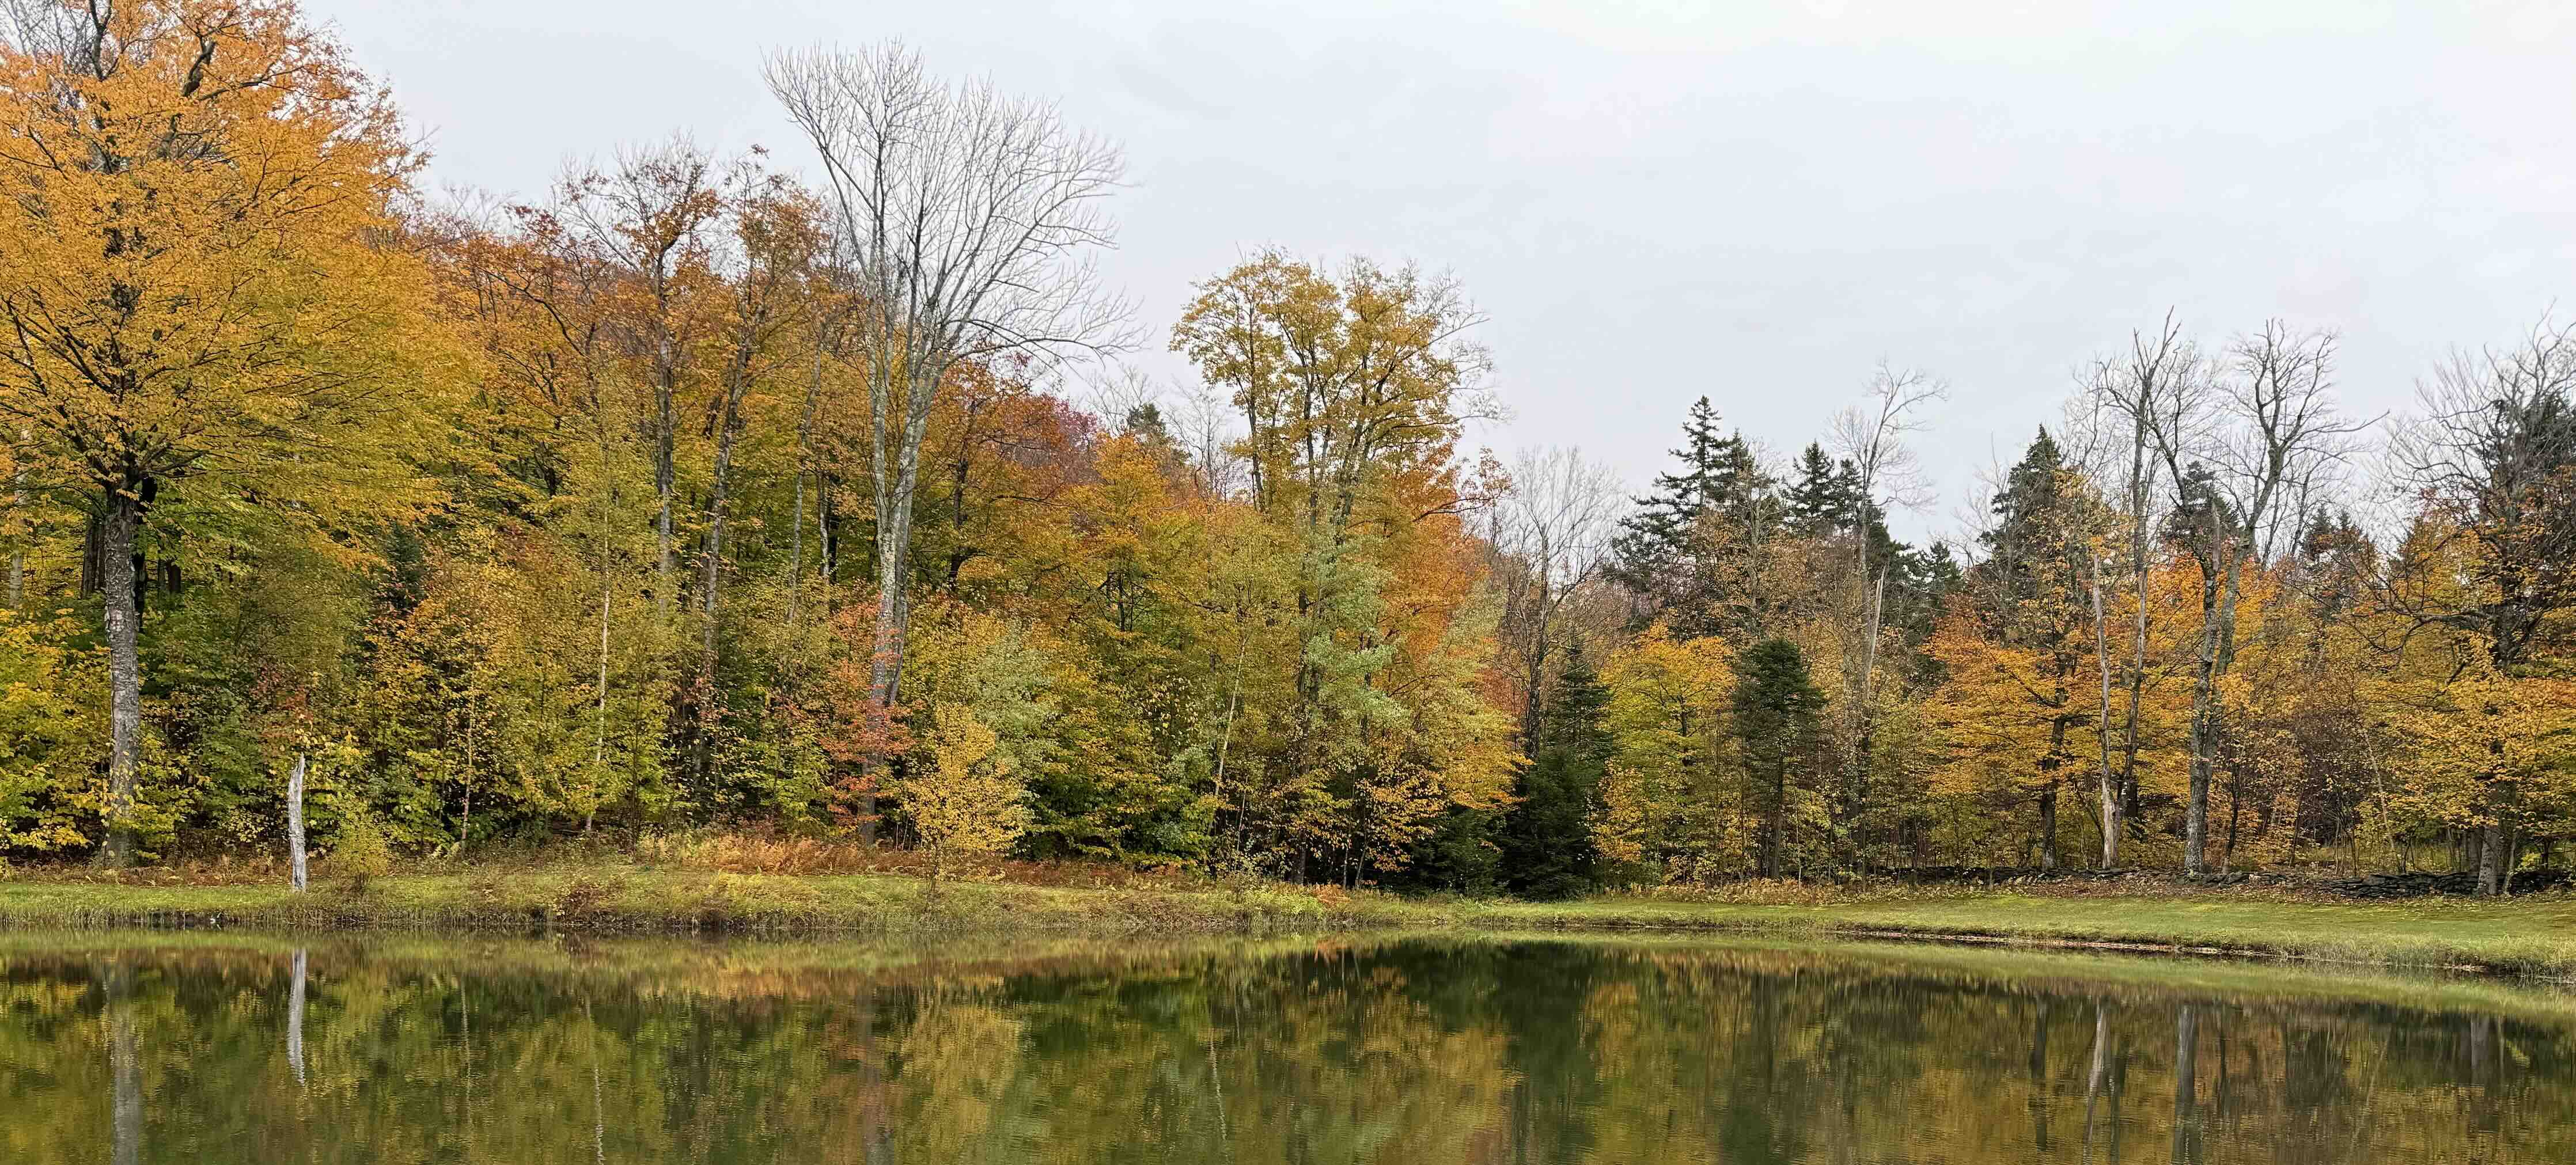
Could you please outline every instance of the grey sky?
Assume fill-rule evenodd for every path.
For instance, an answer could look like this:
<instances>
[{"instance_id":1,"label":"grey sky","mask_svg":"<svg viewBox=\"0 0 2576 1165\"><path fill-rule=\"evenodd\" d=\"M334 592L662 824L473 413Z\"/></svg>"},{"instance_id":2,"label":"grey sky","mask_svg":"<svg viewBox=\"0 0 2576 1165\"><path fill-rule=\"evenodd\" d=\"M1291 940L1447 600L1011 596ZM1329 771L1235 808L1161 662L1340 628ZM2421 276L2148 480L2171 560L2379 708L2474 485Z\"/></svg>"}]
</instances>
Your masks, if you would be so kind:
<instances>
[{"instance_id":1,"label":"grey sky","mask_svg":"<svg viewBox=\"0 0 2576 1165\"><path fill-rule=\"evenodd\" d=\"M1688 400L1707 393L1729 422L1784 453L1819 435L1882 358L1938 373L1955 387L1922 444L1945 500L1907 527L1943 531L1975 467L2013 454L2067 393L2073 368L2175 306L2192 332L2218 339L2275 315L2344 333L2341 381L2356 412L2396 407L2445 350L2511 338L2567 292L2576 238L2576 6L2545 2L1931 3L1240 4L1153 0L994 4L552 0L310 1L433 138L435 180L532 196L571 158L682 130L723 151L760 143L799 168L807 157L758 79L766 47L904 38L942 74L985 73L1010 92L1057 97L1071 119L1123 142L1137 186L1119 199L1122 247L1103 264L1136 300L1156 347L1138 362L1160 376L1187 374L1158 347L1189 286L1263 243L1328 258L1357 253L1454 269L1483 309L1511 422L1478 438L1494 447L1575 443L1638 483L1661 468Z\"/></svg>"}]
</instances>

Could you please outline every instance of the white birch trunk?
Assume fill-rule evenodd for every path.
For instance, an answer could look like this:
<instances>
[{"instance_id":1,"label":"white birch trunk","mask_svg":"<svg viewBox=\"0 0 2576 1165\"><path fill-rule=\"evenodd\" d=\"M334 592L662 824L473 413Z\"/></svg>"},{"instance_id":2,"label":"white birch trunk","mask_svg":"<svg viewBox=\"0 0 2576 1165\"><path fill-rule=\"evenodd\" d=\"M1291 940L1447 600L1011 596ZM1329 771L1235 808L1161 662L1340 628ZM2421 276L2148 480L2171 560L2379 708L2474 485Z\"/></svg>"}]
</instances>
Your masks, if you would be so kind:
<instances>
[{"instance_id":1,"label":"white birch trunk","mask_svg":"<svg viewBox=\"0 0 2576 1165\"><path fill-rule=\"evenodd\" d=\"M287 793L287 828L292 891L299 894L306 891L308 883L308 866L304 806L308 759L307 754L299 753L290 771ZM297 957L300 972L302 957L300 950ZM300 1001L300 973L298 988Z\"/></svg>"}]
</instances>

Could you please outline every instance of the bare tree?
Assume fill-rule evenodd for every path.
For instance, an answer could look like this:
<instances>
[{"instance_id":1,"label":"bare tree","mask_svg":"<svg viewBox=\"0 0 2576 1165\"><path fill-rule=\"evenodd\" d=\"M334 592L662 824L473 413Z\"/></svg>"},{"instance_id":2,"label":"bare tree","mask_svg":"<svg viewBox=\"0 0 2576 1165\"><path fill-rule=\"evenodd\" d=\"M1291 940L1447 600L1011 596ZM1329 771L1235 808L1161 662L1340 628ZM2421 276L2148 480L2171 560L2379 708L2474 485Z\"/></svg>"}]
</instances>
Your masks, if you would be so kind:
<instances>
[{"instance_id":1,"label":"bare tree","mask_svg":"<svg viewBox=\"0 0 2576 1165\"><path fill-rule=\"evenodd\" d=\"M1103 366L1102 374L1089 380L1084 391L1086 410L1112 432L1125 433L1148 414L1160 419L1166 390L1143 370L1130 366Z\"/></svg>"},{"instance_id":2,"label":"bare tree","mask_svg":"<svg viewBox=\"0 0 2576 1165\"><path fill-rule=\"evenodd\" d=\"M2225 730L2218 686L2234 665L2238 608L2246 569L2259 565L2286 490L2321 462L2345 455L2348 437L2371 422L2342 419L2332 401L2335 338L2329 331L2294 332L2277 320L2231 344L2216 377L2179 379L2145 412L2150 440L2174 494L2174 538L2199 568L2201 620L2195 657L2184 861L2186 874L2204 873L2209 789Z\"/></svg>"},{"instance_id":3,"label":"bare tree","mask_svg":"<svg viewBox=\"0 0 2576 1165\"><path fill-rule=\"evenodd\" d=\"M2497 672L2516 675L2553 632L2555 614L2576 608L2576 328L2543 321L2521 342L2507 349L2456 354L2419 388L2419 414L2400 427L2391 443L2390 467L2397 486L2422 499L2441 521L2430 532L2439 541L2467 540L2468 578L2420 579L2417 563L2400 558L2380 590L2413 630L2440 626L2476 635ZM2492 804L2480 836L2478 869L2481 893L2500 893L2512 864L2509 813ZM2446 558L2435 545L2420 548L2437 562Z\"/></svg>"},{"instance_id":4,"label":"bare tree","mask_svg":"<svg viewBox=\"0 0 2576 1165\"><path fill-rule=\"evenodd\" d=\"M927 76L916 53L892 43L856 52L817 49L773 54L764 70L769 87L819 152L859 307L853 331L869 384L877 529L877 610L871 645L868 715L882 723L896 698L909 611L905 585L920 453L934 403L954 368L1009 356L1051 360L1121 344L1126 304L1105 293L1088 256L1114 240L1103 202L1122 179L1123 161L1115 145L1065 126L1052 104L1007 98L982 81L948 85ZM873 841L873 794L860 804L863 840ZM868 760L871 787L887 758Z\"/></svg>"},{"instance_id":5,"label":"bare tree","mask_svg":"<svg viewBox=\"0 0 2576 1165\"><path fill-rule=\"evenodd\" d=\"M1509 484L1489 512L1488 540L1503 601L1502 632L1522 671L1524 703L1522 726L1526 746L1535 748L1548 664L1565 641L1563 613L1582 587L1598 575L1607 558L1625 502L1622 484L1608 465L1588 460L1573 447L1521 450L1510 471Z\"/></svg>"},{"instance_id":6,"label":"bare tree","mask_svg":"<svg viewBox=\"0 0 2576 1165\"><path fill-rule=\"evenodd\" d=\"M1231 401L1216 387L1202 382L1192 387L1179 403L1176 438L1186 452L1202 494L1211 497L1231 497L1242 487L1247 475L1247 460L1237 452L1236 443L1240 435Z\"/></svg>"},{"instance_id":7,"label":"bare tree","mask_svg":"<svg viewBox=\"0 0 2576 1165\"><path fill-rule=\"evenodd\" d=\"M1857 644L1849 655L1853 698L1852 770L1847 786L1848 803L1855 813L1867 800L1875 720L1875 682L1890 561L1871 561L1877 516L1890 508L1921 509L1933 496L1907 438L1924 427L1923 408L1947 399L1948 384L1919 371L1897 369L1881 363L1862 402L1844 409L1834 419L1833 436L1839 452L1855 470L1857 480L1852 521Z\"/></svg>"},{"instance_id":8,"label":"bare tree","mask_svg":"<svg viewBox=\"0 0 2576 1165\"><path fill-rule=\"evenodd\" d=\"M2168 411L2168 400L2191 396L2203 375L2201 356L2182 336L2170 310L2153 335L2133 331L2126 355L2103 360L2094 370L2089 395L2096 411L2107 411L2114 423L2089 443L2086 462L2100 480L2121 481L2120 508L2126 531L2125 563L2134 600L2128 658L2120 668L2126 695L2117 765L2113 764L2113 671L2099 557L2093 563L2092 600L2095 619L2097 663L2102 679L2098 732L2104 869L2116 868L2127 822L2135 818L2138 802L2139 721L2146 674L2150 617L2147 597L2154 527L2161 516L2158 461L2152 458L2154 419Z\"/></svg>"}]
</instances>

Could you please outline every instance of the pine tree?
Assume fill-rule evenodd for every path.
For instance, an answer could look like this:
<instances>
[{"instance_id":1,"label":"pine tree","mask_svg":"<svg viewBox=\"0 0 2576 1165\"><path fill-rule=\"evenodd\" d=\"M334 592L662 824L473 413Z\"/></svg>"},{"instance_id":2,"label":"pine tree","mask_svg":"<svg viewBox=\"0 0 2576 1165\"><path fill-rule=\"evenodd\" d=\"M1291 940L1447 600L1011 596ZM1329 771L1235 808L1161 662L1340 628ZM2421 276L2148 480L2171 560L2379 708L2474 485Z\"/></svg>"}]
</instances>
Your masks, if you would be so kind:
<instances>
[{"instance_id":1,"label":"pine tree","mask_svg":"<svg viewBox=\"0 0 2576 1165\"><path fill-rule=\"evenodd\" d=\"M1570 649L1565 669L1545 710L1532 762L1521 774L1516 791L1518 798L1502 826L1503 871L1510 889L1524 896L1543 899L1573 897L1598 888L1597 855L1587 827L1606 772L1612 742L1603 722L1610 694L1577 648Z\"/></svg>"}]
</instances>

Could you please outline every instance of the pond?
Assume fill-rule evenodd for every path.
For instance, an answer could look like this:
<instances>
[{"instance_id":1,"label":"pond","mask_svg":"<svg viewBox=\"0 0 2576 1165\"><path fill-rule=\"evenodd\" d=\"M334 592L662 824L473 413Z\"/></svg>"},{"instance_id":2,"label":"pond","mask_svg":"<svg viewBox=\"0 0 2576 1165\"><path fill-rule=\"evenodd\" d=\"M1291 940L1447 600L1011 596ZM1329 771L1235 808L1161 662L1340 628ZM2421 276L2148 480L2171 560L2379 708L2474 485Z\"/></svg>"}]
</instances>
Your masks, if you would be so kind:
<instances>
[{"instance_id":1,"label":"pond","mask_svg":"<svg viewBox=\"0 0 2576 1165\"><path fill-rule=\"evenodd\" d=\"M297 942L226 935L58 936L0 935L0 1158L12 1162L1386 1162L2576 1162L2576 999L2553 987L2203 962L1914 946L1632 940L1439 938L964 946L380 939Z\"/></svg>"}]
</instances>

